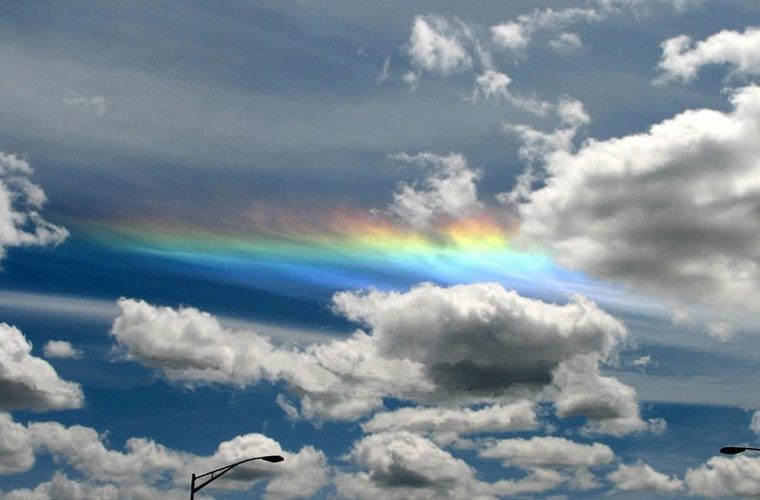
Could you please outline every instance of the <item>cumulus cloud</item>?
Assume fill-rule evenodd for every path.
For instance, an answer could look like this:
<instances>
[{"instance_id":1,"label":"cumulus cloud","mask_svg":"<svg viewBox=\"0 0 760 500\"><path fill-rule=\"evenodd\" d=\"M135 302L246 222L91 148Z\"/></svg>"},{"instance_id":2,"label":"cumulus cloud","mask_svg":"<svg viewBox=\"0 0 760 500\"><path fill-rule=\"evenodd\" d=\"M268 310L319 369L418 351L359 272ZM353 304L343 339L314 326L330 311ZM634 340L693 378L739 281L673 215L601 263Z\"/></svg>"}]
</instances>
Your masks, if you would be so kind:
<instances>
[{"instance_id":1,"label":"cumulus cloud","mask_svg":"<svg viewBox=\"0 0 760 500\"><path fill-rule=\"evenodd\" d=\"M684 480L691 494L713 497L724 497L731 495L746 497L755 497L760 496L760 459L755 457L739 456L731 458L717 456L710 459L705 463L696 468L687 470Z\"/></svg>"},{"instance_id":2,"label":"cumulus cloud","mask_svg":"<svg viewBox=\"0 0 760 500\"><path fill-rule=\"evenodd\" d=\"M430 441L420 436L404 432L371 435L356 443L351 453L352 460L359 466L371 470L371 481L388 486L411 487L436 487L447 489L465 481L474 479L474 470L463 461L456 459Z\"/></svg>"},{"instance_id":3,"label":"cumulus cloud","mask_svg":"<svg viewBox=\"0 0 760 500\"><path fill-rule=\"evenodd\" d=\"M664 82L676 80L687 82L694 80L703 66L714 64L726 64L732 66L734 73L749 75L760 75L760 27L747 27L744 32L725 30L715 34L695 44L689 36L683 35L668 39L661 44L663 53L658 66L663 72L659 81Z\"/></svg>"},{"instance_id":4,"label":"cumulus cloud","mask_svg":"<svg viewBox=\"0 0 760 500\"><path fill-rule=\"evenodd\" d=\"M674 476L669 476L655 470L650 466L640 461L632 465L621 464L616 470L607 475L607 479L613 483L618 490L630 492L655 492L672 493L685 490L685 486L683 481Z\"/></svg>"},{"instance_id":5,"label":"cumulus cloud","mask_svg":"<svg viewBox=\"0 0 760 500\"><path fill-rule=\"evenodd\" d=\"M527 431L538 427L537 417L534 403L526 400L507 405L493 405L475 409L467 408L419 407L408 407L389 412L378 413L361 426L364 431L370 433L404 430L421 434L431 434L437 443L446 443L456 440L462 435L484 433Z\"/></svg>"},{"instance_id":6,"label":"cumulus cloud","mask_svg":"<svg viewBox=\"0 0 760 500\"><path fill-rule=\"evenodd\" d=\"M523 297L496 284L462 285L446 288L423 284L406 293L369 291L365 293L341 292L334 296L335 309L349 319L369 326L383 356L412 360L422 364L437 385L455 391L463 390L490 393L516 384L543 385L551 381L553 370L565 359L588 352L598 352L603 358L611 355L619 339L627 334L623 325L597 307L593 302L578 296L561 306Z\"/></svg>"},{"instance_id":7,"label":"cumulus cloud","mask_svg":"<svg viewBox=\"0 0 760 500\"><path fill-rule=\"evenodd\" d=\"M326 456L321 452L308 445L296 453L286 451L275 441L261 434L247 434L222 443L212 456L198 456L170 449L144 437L127 439L124 451L109 449L104 442L104 437L92 428L79 426L68 427L56 422L34 422L25 426L13 422L8 415L0 414L0 448L10 452L8 456L18 458L17 465L6 465L4 460L0 461L0 472L10 473L28 470L34 463L35 455L46 454L52 455L57 463L64 463L84 476L85 482L73 482L58 473L51 482L41 484L33 490L18 490L9 494L11 498L58 498L56 491L90 492L93 498L163 498L176 492L172 486L184 488L190 474L213 469L246 457L276 454L283 455L286 461L276 465L258 461L238 467L208 488L247 490L257 481L266 481L265 493L278 498L309 498L327 483Z\"/></svg>"},{"instance_id":8,"label":"cumulus cloud","mask_svg":"<svg viewBox=\"0 0 760 500\"><path fill-rule=\"evenodd\" d=\"M43 345L43 353L46 358L79 359L82 355L82 352L74 348L71 343L66 341L50 340Z\"/></svg>"},{"instance_id":9,"label":"cumulus cloud","mask_svg":"<svg viewBox=\"0 0 760 500\"><path fill-rule=\"evenodd\" d=\"M322 344L312 344L303 350L276 347L267 338L252 331L231 330L222 327L214 317L192 308L174 309L154 307L142 301L123 299L118 302L123 313L113 322L112 333L124 355L148 367L159 370L170 380L190 385L220 383L243 387L265 380L284 381L292 392L300 398L300 414L291 412L291 417L348 420L356 419L382 405L382 397L386 395L413 395L433 391L433 385L425 379L422 365L403 359L390 359L379 356L376 340L361 331L349 338ZM281 407L288 402L281 398Z\"/></svg>"},{"instance_id":10,"label":"cumulus cloud","mask_svg":"<svg viewBox=\"0 0 760 500\"><path fill-rule=\"evenodd\" d=\"M22 488L11 491L1 496L5 500L135 500L145 500L159 498L170 500L179 500L187 497L186 488L164 489L158 489L144 485L115 485L111 484L101 485L73 480L61 473L56 472L51 480L40 484L33 489ZM204 495L199 495L199 499L209 498Z\"/></svg>"},{"instance_id":11,"label":"cumulus cloud","mask_svg":"<svg viewBox=\"0 0 760 500\"><path fill-rule=\"evenodd\" d=\"M15 247L57 245L64 241L69 234L66 230L47 221L41 216L39 212L46 201L45 193L40 186L30 181L29 177L33 174L33 170L27 161L15 155L0 152L0 259L3 258L8 248Z\"/></svg>"},{"instance_id":12,"label":"cumulus cloud","mask_svg":"<svg viewBox=\"0 0 760 500\"><path fill-rule=\"evenodd\" d=\"M737 91L732 98L734 109L726 113L704 109L687 111L652 127L648 132L601 141L588 140L577 152L559 148L547 154L544 159L547 176L544 185L523 195L523 202L519 204L520 230L514 241L519 246L541 245L552 253L561 266L585 271L595 276L636 286L644 290L660 292L679 300L697 299L736 309L744 308L757 313L760 276L760 231L755 214L760 212L760 145L760 87L750 86Z\"/></svg>"},{"instance_id":13,"label":"cumulus cloud","mask_svg":"<svg viewBox=\"0 0 760 500\"><path fill-rule=\"evenodd\" d=\"M383 498L397 499L416 498L475 498L488 499L514 495L537 493L553 489L569 479L553 470L534 469L526 477L516 480L504 480L493 483L482 482L476 478L475 471L461 459L456 458L426 438L406 432L393 432L367 436L354 445L349 457L362 471L353 474L339 473L335 480L339 495L346 498L378 499Z\"/></svg>"},{"instance_id":14,"label":"cumulus cloud","mask_svg":"<svg viewBox=\"0 0 760 500\"><path fill-rule=\"evenodd\" d=\"M39 411L80 408L83 403L83 394L78 384L61 379L53 367L47 362L31 354L32 346L18 329L5 323L0 323L0 410L28 409Z\"/></svg>"},{"instance_id":15,"label":"cumulus cloud","mask_svg":"<svg viewBox=\"0 0 760 500\"><path fill-rule=\"evenodd\" d=\"M279 454L285 458L284 462L272 465L262 461L256 461L237 468L220 481L218 488L244 490L249 490L254 481L267 480L265 491L267 498L311 498L323 487L327 484L328 476L327 459L323 453L311 446L305 446L296 453L284 451L277 441L261 434L247 434L222 443L218 447L216 452L211 457L193 457L175 479L175 483L182 484L191 470L210 470L245 457Z\"/></svg>"},{"instance_id":16,"label":"cumulus cloud","mask_svg":"<svg viewBox=\"0 0 760 500\"><path fill-rule=\"evenodd\" d=\"M20 472L30 469L34 463L35 459L28 432L24 426L13 421L10 415L5 413L0 413L0 474L4 474Z\"/></svg>"},{"instance_id":17,"label":"cumulus cloud","mask_svg":"<svg viewBox=\"0 0 760 500\"><path fill-rule=\"evenodd\" d=\"M411 62L417 73L422 72L443 75L448 75L468 69L472 66L472 59L465 48L463 40L466 36L468 28L459 21L452 23L439 16L432 15L430 16L417 16L413 23L412 30L407 50Z\"/></svg>"},{"instance_id":18,"label":"cumulus cloud","mask_svg":"<svg viewBox=\"0 0 760 500\"><path fill-rule=\"evenodd\" d=\"M515 466L523 468L550 467L596 467L608 464L614 460L614 454L608 446L601 443L585 444L575 442L559 437L546 436L548 437L535 437L528 439L519 438L498 440L489 444L478 453L482 458L498 459L503 461L505 467L511 467Z\"/></svg>"},{"instance_id":19,"label":"cumulus cloud","mask_svg":"<svg viewBox=\"0 0 760 500\"><path fill-rule=\"evenodd\" d=\"M423 181L413 184L401 183L393 194L393 200L388 209L391 214L399 220L415 229L425 229L438 217L461 218L472 214L482 207L478 199L476 183L480 176L478 171L470 167L463 155L455 154L441 156L426 152L415 155L397 154L391 157L394 161L415 165L421 168L429 169L430 173Z\"/></svg>"},{"instance_id":20,"label":"cumulus cloud","mask_svg":"<svg viewBox=\"0 0 760 500\"><path fill-rule=\"evenodd\" d=\"M586 372L557 379L562 366L575 358L589 356L587 364L613 361L621 341L628 335L623 325L580 295L561 305L525 298L496 284L459 285L446 288L424 283L404 293L375 291L341 292L332 298L335 312L366 327L345 339L312 344L303 348L275 346L267 338L250 331L235 331L223 328L216 319L193 308L158 308L141 301L120 299L121 314L113 323L112 334L122 355L161 372L170 380L184 384L221 383L243 387L264 380L284 383L299 405L282 396L277 400L291 418L354 420L383 406L383 398L391 397L425 404L442 403L464 405L496 403L552 392L564 395L593 385L579 382ZM406 411L420 414L419 424L433 434L460 427L463 433L476 432L477 427L531 421L533 414L524 407L495 406L477 409L441 411L421 408ZM560 403L564 413L578 416L584 407L596 411L592 404ZM397 416L386 416L372 421L372 426L390 425ZM464 414L479 419L470 425L462 423ZM426 422L440 418L450 419L448 424ZM629 417L635 413L621 410L620 415ZM627 406L636 399L621 399ZM613 407L619 400L603 403ZM598 372L586 370L597 379Z\"/></svg>"},{"instance_id":21,"label":"cumulus cloud","mask_svg":"<svg viewBox=\"0 0 760 500\"><path fill-rule=\"evenodd\" d=\"M624 384L612 377L602 376L599 371L599 364L593 355L577 357L562 364L555 374L554 382L559 390L555 398L556 411L559 417L585 416L588 420L585 431L589 433L609 434L618 436L645 431L660 433L664 430L666 423L661 419L645 421L641 418L635 389Z\"/></svg>"}]
</instances>

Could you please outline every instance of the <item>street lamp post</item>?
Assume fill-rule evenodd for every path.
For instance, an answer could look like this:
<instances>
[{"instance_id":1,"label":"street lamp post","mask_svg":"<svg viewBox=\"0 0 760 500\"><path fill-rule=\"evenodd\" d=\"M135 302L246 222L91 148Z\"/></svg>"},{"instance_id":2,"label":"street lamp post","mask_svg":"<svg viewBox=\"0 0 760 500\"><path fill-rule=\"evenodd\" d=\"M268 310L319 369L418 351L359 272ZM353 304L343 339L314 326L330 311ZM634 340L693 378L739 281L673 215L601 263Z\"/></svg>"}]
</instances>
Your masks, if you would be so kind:
<instances>
[{"instance_id":1,"label":"street lamp post","mask_svg":"<svg viewBox=\"0 0 760 500\"><path fill-rule=\"evenodd\" d=\"M723 447L720 449L720 453L731 455L742 453L749 450L754 451L760 451L760 448L748 447L739 447L730 446L726 447Z\"/></svg>"},{"instance_id":2,"label":"street lamp post","mask_svg":"<svg viewBox=\"0 0 760 500\"><path fill-rule=\"evenodd\" d=\"M191 479L191 488L190 499L194 500L194 494L232 469L244 463L256 460L261 460L272 463L282 462L285 459L279 455L270 455L266 456L256 457L245 459L200 475L192 474ZM210 476L210 478L196 486L196 481L207 476Z\"/></svg>"}]
</instances>

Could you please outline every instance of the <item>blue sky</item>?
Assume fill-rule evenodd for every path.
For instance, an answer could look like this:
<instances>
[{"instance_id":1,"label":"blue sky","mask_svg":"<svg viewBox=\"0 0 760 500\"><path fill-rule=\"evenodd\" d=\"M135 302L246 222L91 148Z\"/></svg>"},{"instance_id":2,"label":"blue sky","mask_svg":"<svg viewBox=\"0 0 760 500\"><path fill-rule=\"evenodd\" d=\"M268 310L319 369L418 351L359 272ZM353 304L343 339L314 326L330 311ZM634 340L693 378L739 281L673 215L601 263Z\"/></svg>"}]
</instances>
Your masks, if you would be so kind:
<instances>
[{"instance_id":1,"label":"blue sky","mask_svg":"<svg viewBox=\"0 0 760 500\"><path fill-rule=\"evenodd\" d=\"M0 499L186 498L190 476L248 456L281 453L283 464L255 463L203 490L209 498L639 498L760 496L760 458L718 456L721 445L755 443L760 430L758 407L760 249L760 4L747 0L576 0L559 2L259 2L1 3L0 34Z\"/></svg>"}]
</instances>

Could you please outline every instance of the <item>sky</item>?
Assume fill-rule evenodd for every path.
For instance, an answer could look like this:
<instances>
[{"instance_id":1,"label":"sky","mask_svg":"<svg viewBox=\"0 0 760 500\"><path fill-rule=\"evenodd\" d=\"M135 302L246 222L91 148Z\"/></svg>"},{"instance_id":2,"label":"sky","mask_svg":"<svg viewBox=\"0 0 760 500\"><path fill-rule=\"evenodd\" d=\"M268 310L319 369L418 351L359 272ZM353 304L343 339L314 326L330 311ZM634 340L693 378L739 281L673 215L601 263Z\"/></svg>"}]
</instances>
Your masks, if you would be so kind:
<instances>
[{"instance_id":1,"label":"sky","mask_svg":"<svg viewBox=\"0 0 760 500\"><path fill-rule=\"evenodd\" d=\"M248 457L281 454L285 462L244 464L198 493L206 499L713 498L760 497L760 455L719 455L722 445L756 445L760 434L760 29L760 4L751 0L381 1L0 2L0 409L0 500L188 498L191 477Z\"/></svg>"}]
</instances>

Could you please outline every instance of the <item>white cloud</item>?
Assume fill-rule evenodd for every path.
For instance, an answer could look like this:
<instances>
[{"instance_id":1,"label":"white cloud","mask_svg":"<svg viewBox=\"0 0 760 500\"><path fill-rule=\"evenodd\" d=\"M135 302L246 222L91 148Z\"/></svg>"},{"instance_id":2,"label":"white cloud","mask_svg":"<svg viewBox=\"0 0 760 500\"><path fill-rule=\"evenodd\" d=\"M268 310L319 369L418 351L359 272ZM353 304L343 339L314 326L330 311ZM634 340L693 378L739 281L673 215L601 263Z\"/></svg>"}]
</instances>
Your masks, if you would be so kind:
<instances>
[{"instance_id":1,"label":"white cloud","mask_svg":"<svg viewBox=\"0 0 760 500\"><path fill-rule=\"evenodd\" d=\"M476 85L473 97L476 98L480 97L484 99L498 98L509 99L510 95L508 87L512 79L504 73L489 69L476 78Z\"/></svg>"},{"instance_id":2,"label":"white cloud","mask_svg":"<svg viewBox=\"0 0 760 500\"><path fill-rule=\"evenodd\" d=\"M726 322L718 321L710 322L706 325L706 330L708 335L713 338L721 342L725 342L730 340L733 336L734 332L734 328L730 323Z\"/></svg>"},{"instance_id":3,"label":"white cloud","mask_svg":"<svg viewBox=\"0 0 760 500\"><path fill-rule=\"evenodd\" d=\"M277 464L271 464L261 461L255 461L237 468L222 479L214 483L214 488L244 490L250 489L254 481L267 480L265 491L267 498L311 498L323 487L327 484L328 475L327 460L324 454L311 446L305 446L297 453L287 452L274 440L261 434L247 434L222 443L218 447L216 452L211 457L193 457L175 476L175 484L183 484L191 471L213 470L221 465L233 462L243 458L276 454L284 456L285 461Z\"/></svg>"},{"instance_id":4,"label":"white cloud","mask_svg":"<svg viewBox=\"0 0 760 500\"><path fill-rule=\"evenodd\" d=\"M632 492L657 492L670 493L683 491L685 486L683 481L674 476L670 477L662 473L655 470L650 466L638 460L634 465L621 464L615 471L607 475L607 479L613 483L618 490Z\"/></svg>"},{"instance_id":5,"label":"white cloud","mask_svg":"<svg viewBox=\"0 0 760 500\"><path fill-rule=\"evenodd\" d=\"M392 56L388 54L383 61L380 73L375 80L378 84L382 83L388 80L390 76L390 67Z\"/></svg>"},{"instance_id":6,"label":"white cloud","mask_svg":"<svg viewBox=\"0 0 760 500\"><path fill-rule=\"evenodd\" d=\"M475 85L472 95L472 100L501 100L510 103L516 107L537 115L544 115L553 108L552 104L541 100L536 97L517 95L510 92L508 87L512 79L504 73L492 69L488 69L476 78Z\"/></svg>"},{"instance_id":7,"label":"white cloud","mask_svg":"<svg viewBox=\"0 0 760 500\"><path fill-rule=\"evenodd\" d=\"M83 394L78 384L62 380L52 366L46 361L31 354L32 346L18 329L5 323L0 323L0 410L29 409L36 411L77 408L83 405Z\"/></svg>"},{"instance_id":8,"label":"white cloud","mask_svg":"<svg viewBox=\"0 0 760 500\"><path fill-rule=\"evenodd\" d=\"M522 478L515 480L501 480L492 484L490 489L494 495L500 498L507 497L527 495L549 491L571 480L571 478L562 474L555 470L549 469L536 468L529 471L527 475Z\"/></svg>"},{"instance_id":9,"label":"white cloud","mask_svg":"<svg viewBox=\"0 0 760 500\"><path fill-rule=\"evenodd\" d=\"M672 9L677 12L682 12L691 7L704 3L703 0L592 0L600 9L608 14L624 8L630 9L636 16L646 14L651 7L661 5Z\"/></svg>"},{"instance_id":10,"label":"white cloud","mask_svg":"<svg viewBox=\"0 0 760 500\"><path fill-rule=\"evenodd\" d=\"M197 381L209 383L218 382L242 385L262 380L262 363L271 358L273 348L267 338L256 335L237 335L223 328L216 319L195 309L185 308L175 311L169 308L155 308L141 301L123 299L117 302L123 313L115 320L111 332L121 347L126 348L128 357L152 368L161 369L169 380L181 380L191 384Z\"/></svg>"},{"instance_id":11,"label":"white cloud","mask_svg":"<svg viewBox=\"0 0 760 500\"><path fill-rule=\"evenodd\" d=\"M562 98L557 105L557 113L564 125L568 127L577 129L579 127L589 124L591 120L581 101L567 98Z\"/></svg>"},{"instance_id":12,"label":"white cloud","mask_svg":"<svg viewBox=\"0 0 760 500\"><path fill-rule=\"evenodd\" d=\"M530 39L530 31L518 22L508 22L490 27L492 40L496 46L507 49L514 50L519 50L527 47Z\"/></svg>"},{"instance_id":13,"label":"white cloud","mask_svg":"<svg viewBox=\"0 0 760 500\"><path fill-rule=\"evenodd\" d=\"M479 172L468 165L466 160L462 155L456 154L441 156L427 152L414 155L397 154L390 157L395 161L412 164L424 168L430 169L431 173L422 182L411 185L404 183L400 184L393 195L393 200L388 209L393 216L412 227L418 229L425 229L439 217L460 218L473 214L482 207L478 199L476 183L480 176Z\"/></svg>"},{"instance_id":14,"label":"white cloud","mask_svg":"<svg viewBox=\"0 0 760 500\"><path fill-rule=\"evenodd\" d=\"M577 357L562 364L555 373L554 382L559 390L555 397L555 406L559 417L585 416L589 421L584 431L590 433L609 434L619 436L637 432L648 431L658 433L662 432L666 425L664 420L656 419L646 422L641 418L635 389L624 384L612 377L602 376L599 372L599 364L593 355Z\"/></svg>"},{"instance_id":15,"label":"white cloud","mask_svg":"<svg viewBox=\"0 0 760 500\"><path fill-rule=\"evenodd\" d=\"M13 498L61 498L54 492L65 486L73 491L90 492L81 498L162 498L175 492L171 485L184 488L191 473L201 473L244 458L275 454L282 455L286 461L277 464L256 461L240 466L209 486L208 490L217 489L249 490L256 481L266 481L265 495L280 498L307 498L312 496L327 483L327 462L323 453L307 445L296 453L283 450L277 442L261 434L247 434L222 443L212 456L199 456L169 449L151 440L143 438L129 438L123 451L107 449L103 437L91 428L79 426L68 427L56 422L35 422L24 426L13 422L8 415L0 414L0 449L18 461L16 465L6 465L4 460L0 459L0 472L16 472L27 470L33 465L35 455L52 454L57 464L65 464L84 476L85 482L72 482L59 474L49 483L43 483L33 490L22 490L9 494Z\"/></svg>"},{"instance_id":16,"label":"white cloud","mask_svg":"<svg viewBox=\"0 0 760 500\"><path fill-rule=\"evenodd\" d=\"M537 9L529 14L520 15L513 20L490 27L492 42L499 48L515 51L521 51L527 47L533 35L540 30L555 31L581 21L592 22L601 19L600 13L592 8L570 8L557 10L547 8L542 10Z\"/></svg>"},{"instance_id":17,"label":"white cloud","mask_svg":"<svg viewBox=\"0 0 760 500\"><path fill-rule=\"evenodd\" d=\"M420 436L405 432L371 434L355 444L350 454L353 461L359 466L370 470L373 482L389 486L408 487L430 486L445 489L468 480L474 480L474 471L464 461L456 459L430 441Z\"/></svg>"},{"instance_id":18,"label":"white cloud","mask_svg":"<svg viewBox=\"0 0 760 500\"><path fill-rule=\"evenodd\" d=\"M632 364L637 367L643 370L647 367L652 364L652 359L650 355L644 355L646 356L641 356L632 361Z\"/></svg>"},{"instance_id":19,"label":"white cloud","mask_svg":"<svg viewBox=\"0 0 760 500\"><path fill-rule=\"evenodd\" d=\"M562 54L569 54L579 50L583 47L583 44L580 37L577 33L563 32L549 42L549 45L553 50Z\"/></svg>"},{"instance_id":20,"label":"white cloud","mask_svg":"<svg viewBox=\"0 0 760 500\"><path fill-rule=\"evenodd\" d=\"M546 176L545 167L546 159L556 152L562 151L571 152L574 146L573 142L578 132L579 128L590 123L590 118L581 101L562 97L555 106L547 105L549 109L553 108L560 121L560 126L551 132L544 132L527 125L520 125L504 124L505 132L517 135L522 144L519 150L520 157L528 163L527 167L517 178L511 191L497 194L496 199L512 207L521 202L528 200L536 187L542 185Z\"/></svg>"},{"instance_id":21,"label":"white cloud","mask_svg":"<svg viewBox=\"0 0 760 500\"><path fill-rule=\"evenodd\" d=\"M560 306L522 297L496 284L461 285L445 288L424 283L406 293L369 291L365 293L341 292L334 296L335 309L349 319L367 325L378 342L379 352L386 357L407 359L422 364L439 387L452 391L493 392L516 384L543 385L551 381L552 371L564 360L580 354L594 352L606 359L615 350L618 340L627 334L623 325L585 298L576 296L568 304Z\"/></svg>"},{"instance_id":22,"label":"white cloud","mask_svg":"<svg viewBox=\"0 0 760 500\"><path fill-rule=\"evenodd\" d=\"M33 169L25 159L14 154L8 154L0 152L0 174L6 175L7 174L30 175L33 173Z\"/></svg>"},{"instance_id":23,"label":"white cloud","mask_svg":"<svg viewBox=\"0 0 760 500\"><path fill-rule=\"evenodd\" d=\"M750 429L756 434L760 435L760 411L755 411L752 416L751 422L750 425Z\"/></svg>"},{"instance_id":24,"label":"white cloud","mask_svg":"<svg viewBox=\"0 0 760 500\"><path fill-rule=\"evenodd\" d=\"M3 500L54 500L58 499L105 500L116 500L122 498L130 500L142 500L148 497L136 495L126 491L120 491L115 485L96 485L83 483L69 479L64 474L56 473L51 480L37 485L34 489L22 488L7 493L2 496ZM175 495L161 496L163 498L175 498L179 500L179 491Z\"/></svg>"},{"instance_id":25,"label":"white cloud","mask_svg":"<svg viewBox=\"0 0 760 500\"><path fill-rule=\"evenodd\" d=\"M429 16L417 16L414 21L407 51L413 66L420 72L426 72L443 75L447 75L469 69L472 65L472 59L463 45L462 38L467 29L460 23L453 24L439 16L433 15Z\"/></svg>"},{"instance_id":26,"label":"white cloud","mask_svg":"<svg viewBox=\"0 0 760 500\"><path fill-rule=\"evenodd\" d=\"M84 96L76 92L70 91L64 99L64 103L73 108L93 113L95 116L100 117L104 115L106 111L106 101L104 97L96 95L89 97Z\"/></svg>"},{"instance_id":27,"label":"white cloud","mask_svg":"<svg viewBox=\"0 0 760 500\"><path fill-rule=\"evenodd\" d=\"M608 464L614 460L614 454L608 446L601 443L583 444L571 441L563 438L550 436L542 437L537 436L529 439L518 438L497 440L489 444L479 452L480 457L502 460L505 467L537 468L548 467L596 467Z\"/></svg>"},{"instance_id":28,"label":"white cloud","mask_svg":"<svg viewBox=\"0 0 760 500\"><path fill-rule=\"evenodd\" d=\"M338 293L333 297L334 311L369 328L346 339L308 345L304 348L278 347L254 332L224 329L212 316L191 308L158 308L141 301L123 299L118 302L123 312L115 321L111 331L125 357L162 372L169 380L186 384L223 383L243 387L263 380L284 382L290 393L299 399L299 408L282 396L278 401L291 418L354 420L383 406L383 398L392 397L427 404L444 402L468 405L485 402L496 403L550 391L557 367L579 356L590 355L596 364L612 360L622 339L628 334L622 324L585 298L575 297L562 306L524 298L496 284L473 284L444 288L424 283L405 293L371 291ZM487 426L500 410L471 410ZM433 410L422 410L422 421L435 415ZM583 385L576 383L563 386L567 391ZM456 420L456 413L441 413Z\"/></svg>"},{"instance_id":29,"label":"white cloud","mask_svg":"<svg viewBox=\"0 0 760 500\"><path fill-rule=\"evenodd\" d=\"M0 260L4 257L6 250L11 247L57 245L64 241L68 235L66 229L55 225L43 219L39 212L46 200L44 192L40 186L31 182L28 177L34 172L27 161L15 155L0 152Z\"/></svg>"},{"instance_id":30,"label":"white cloud","mask_svg":"<svg viewBox=\"0 0 760 500\"><path fill-rule=\"evenodd\" d=\"M479 433L514 432L536 429L538 425L534 402L520 401L509 405L494 405L476 409L467 408L415 407L402 408L391 412L378 413L361 426L364 431L370 433L404 430L417 433L432 434L435 441L441 443L453 441L462 435Z\"/></svg>"},{"instance_id":31,"label":"white cloud","mask_svg":"<svg viewBox=\"0 0 760 500\"><path fill-rule=\"evenodd\" d=\"M421 498L426 499L449 498L471 498L488 499L506 496L543 492L552 489L565 482L568 478L555 471L539 469L532 470L526 477L516 480L504 480L493 483L486 483L478 480L473 469L462 460L441 449L428 439L408 432L394 432L367 436L355 444L349 456L355 464L366 471L352 474L340 473L335 478L338 494L346 498L369 499L388 498L393 499Z\"/></svg>"},{"instance_id":32,"label":"white cloud","mask_svg":"<svg viewBox=\"0 0 760 500\"><path fill-rule=\"evenodd\" d=\"M402 78L403 80L413 91L417 89L419 82L420 78L419 74L412 71L409 71L404 74Z\"/></svg>"},{"instance_id":33,"label":"white cloud","mask_svg":"<svg viewBox=\"0 0 760 500\"><path fill-rule=\"evenodd\" d=\"M722 457L713 457L698 467L687 471L684 480L691 494L714 497L738 496L747 497L755 497L760 496L760 458L745 456L737 456L732 458Z\"/></svg>"},{"instance_id":34,"label":"white cloud","mask_svg":"<svg viewBox=\"0 0 760 500\"><path fill-rule=\"evenodd\" d=\"M147 439L133 438L126 441L125 452L106 449L101 437L93 428L78 426L67 427L57 422L34 422L27 425L32 447L38 453L47 453L63 460L75 469L90 477L103 481L116 482L126 482L132 479L154 482L169 471L180 468L183 462L183 456Z\"/></svg>"},{"instance_id":35,"label":"white cloud","mask_svg":"<svg viewBox=\"0 0 760 500\"><path fill-rule=\"evenodd\" d=\"M643 290L657 291L680 300L698 299L735 309L742 308L757 312L760 277L760 224L755 216L760 210L760 143L760 87L750 86L737 92L732 99L734 110L727 113L703 109L688 111L654 126L646 133L601 141L590 140L576 152L558 148L544 156L547 178L543 187L530 191L519 206L521 225L514 243L532 247L536 244L548 249L562 266L585 271L595 276L638 286Z\"/></svg>"},{"instance_id":36,"label":"white cloud","mask_svg":"<svg viewBox=\"0 0 760 500\"><path fill-rule=\"evenodd\" d=\"M661 44L663 52L658 66L664 72L659 81L668 81L677 80L688 82L695 79L700 69L704 66L714 64L727 64L733 67L735 73L750 75L760 75L760 27L749 27L742 32L727 30L722 31L694 44L691 38L685 35L681 35L667 40Z\"/></svg>"},{"instance_id":37,"label":"white cloud","mask_svg":"<svg viewBox=\"0 0 760 500\"><path fill-rule=\"evenodd\" d=\"M433 390L432 384L425 379L422 366L404 359L388 359L378 356L376 340L360 331L348 339L321 344L315 343L302 350L294 348L277 348L266 338L251 331L225 329L214 318L193 308L184 308L177 311L167 308L157 308L140 301L123 299L118 302L123 313L113 323L112 334L128 358L160 371L170 380L191 385L197 384L222 383L242 387L265 380L286 382L290 390L300 398L300 413L304 418L355 419L382 405L382 397L386 395L413 395Z\"/></svg>"},{"instance_id":38,"label":"white cloud","mask_svg":"<svg viewBox=\"0 0 760 500\"><path fill-rule=\"evenodd\" d=\"M553 152L564 151L573 151L573 141L579 128L590 123L590 118L581 102L573 99L563 98L553 107L560 121L560 126L551 132L540 131L525 125L505 125L505 131L516 134L522 140L522 145L519 150L520 157L532 164L543 163Z\"/></svg>"},{"instance_id":39,"label":"white cloud","mask_svg":"<svg viewBox=\"0 0 760 500\"><path fill-rule=\"evenodd\" d=\"M74 348L71 343L66 341L50 340L43 347L43 353L45 357L50 358L77 359L82 356L82 352Z\"/></svg>"},{"instance_id":40,"label":"white cloud","mask_svg":"<svg viewBox=\"0 0 760 500\"><path fill-rule=\"evenodd\" d=\"M10 415L5 413L0 413L0 474L4 474L22 472L30 469L34 463L35 459L28 432L24 426L13 421Z\"/></svg>"}]
</instances>

